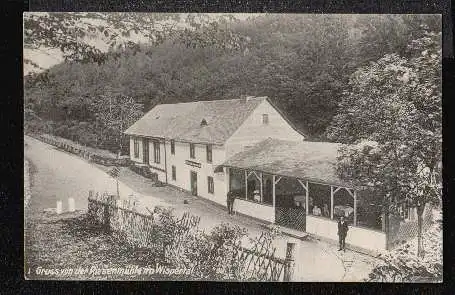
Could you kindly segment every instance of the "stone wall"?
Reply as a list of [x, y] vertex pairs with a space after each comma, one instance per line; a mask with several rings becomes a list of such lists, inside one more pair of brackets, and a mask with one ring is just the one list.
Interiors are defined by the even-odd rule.
[[68, 140], [47, 134], [42, 134], [38, 135], [34, 134], [28, 134], [29, 136], [66, 151], [79, 156], [88, 160], [95, 163], [107, 166], [129, 166], [130, 161], [128, 157], [122, 156], [124, 157], [117, 158], [114, 156], [106, 156], [101, 153], [97, 153], [92, 151], [86, 147], [83, 146], [76, 143], [73, 143]]

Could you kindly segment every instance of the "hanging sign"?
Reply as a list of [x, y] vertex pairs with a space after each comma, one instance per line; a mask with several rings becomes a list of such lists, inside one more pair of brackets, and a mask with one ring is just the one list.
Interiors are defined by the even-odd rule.
[[185, 160], [185, 163], [190, 166], [194, 167], [201, 168], [201, 164], [193, 161], [187, 160]]

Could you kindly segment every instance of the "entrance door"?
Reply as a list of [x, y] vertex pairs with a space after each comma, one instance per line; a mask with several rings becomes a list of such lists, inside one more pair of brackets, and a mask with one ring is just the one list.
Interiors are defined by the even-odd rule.
[[149, 142], [147, 138], [143, 138], [143, 161], [145, 164], [149, 164]]
[[190, 175], [191, 191], [192, 195], [197, 196], [197, 173], [191, 170]]

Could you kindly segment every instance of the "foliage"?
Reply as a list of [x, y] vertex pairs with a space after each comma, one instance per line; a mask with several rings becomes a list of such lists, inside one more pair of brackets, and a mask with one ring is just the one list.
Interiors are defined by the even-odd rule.
[[[63, 13], [48, 12], [50, 13], [28, 13], [24, 15], [24, 48], [38, 51], [52, 49], [58, 49], [63, 56], [64, 60], [68, 62], [96, 63], [100, 64], [105, 63], [111, 51], [122, 49], [129, 49], [136, 53], [140, 42], [158, 45], [167, 39], [174, 39], [181, 40], [189, 46], [205, 46], [207, 40], [214, 40], [210, 43], [226, 48], [225, 44], [236, 46], [239, 36], [223, 34], [223, 38], [212, 38], [219, 35], [218, 22], [212, 21], [208, 18], [189, 14], [186, 18], [181, 14], [157, 13]], [[31, 59], [25, 57], [24, 62], [40, 69], [39, 65]], [[233, 16], [222, 16], [218, 19], [222, 21], [233, 20]], [[202, 36], [193, 31], [196, 27]], [[182, 28], [181, 22], [187, 25]]]
[[423, 195], [417, 186], [422, 183], [437, 184], [435, 179], [428, 178], [428, 169], [432, 172], [436, 171], [440, 162], [442, 137], [441, 132], [442, 117], [440, 83], [440, 34], [427, 33], [426, 37], [413, 41], [408, 49], [417, 52], [412, 58], [408, 59], [394, 55], [387, 55], [378, 61], [356, 71], [350, 79], [351, 91], [346, 93], [338, 113], [327, 132], [330, 139], [358, 144], [354, 147], [349, 149], [345, 147], [342, 151], [339, 168], [341, 176], [348, 179], [355, 180], [364, 185], [380, 187], [382, 192], [400, 196]]
[[337, 169], [341, 177], [365, 186], [373, 187], [384, 197], [385, 209], [393, 209], [399, 203], [405, 202], [417, 207], [420, 230], [421, 228], [421, 215], [425, 206], [429, 202], [438, 203], [442, 194], [441, 164], [442, 142], [441, 67], [440, 34], [428, 32], [424, 30], [421, 37], [410, 42], [407, 49], [408, 57], [403, 57], [396, 54], [390, 54], [357, 70], [351, 77], [350, 83], [351, 89], [346, 92], [340, 107], [339, 114], [335, 116], [327, 132], [329, 138], [357, 145], [342, 148]]
[[[423, 23], [433, 27], [434, 18], [427, 16], [394, 16], [292, 15], [257, 15], [248, 20], [234, 22], [227, 17], [216, 19], [203, 15], [189, 15], [184, 21], [187, 31], [169, 25], [169, 34], [160, 34], [159, 42], [149, 42], [146, 46], [133, 42], [130, 47], [114, 48], [107, 52], [103, 63], [90, 62], [84, 63], [66, 62], [37, 75], [25, 78], [25, 99], [27, 108], [33, 109], [37, 116], [52, 121], [72, 120], [85, 121], [95, 126], [95, 115], [90, 107], [93, 101], [106, 94], [106, 89], [115, 89], [116, 94], [129, 97], [144, 105], [144, 112], [160, 103], [173, 103], [199, 100], [230, 99], [238, 97], [242, 94], [268, 96], [301, 129], [316, 139], [322, 136], [332, 117], [337, 114], [343, 91], [347, 90], [349, 75], [358, 67], [375, 58], [378, 52], [384, 54], [402, 51], [402, 44], [411, 41], [416, 27]], [[147, 33], [150, 27], [159, 28], [159, 20], [152, 21], [158, 15], [148, 15], [141, 20], [127, 14], [99, 15], [95, 14], [84, 17], [107, 21], [106, 30], [113, 30], [113, 24], [119, 26], [121, 31], [126, 31], [132, 26], [137, 26], [139, 32]], [[54, 24], [53, 15], [46, 31], [58, 32], [50, 29], [68, 21], [63, 18]], [[388, 28], [399, 26], [397, 36], [389, 39]], [[73, 31], [63, 31], [53, 43], [64, 42], [64, 37]], [[67, 17], [77, 24], [82, 17], [77, 15]], [[33, 24], [47, 23], [45, 15]], [[25, 44], [34, 42], [32, 33]], [[368, 50], [373, 44], [378, 44], [376, 50]], [[113, 142], [108, 145], [119, 145]]]
[[192, 276], [196, 279], [221, 280], [241, 280], [243, 272], [241, 262], [236, 258], [237, 250], [235, 246], [239, 244], [241, 239], [246, 235], [246, 230], [236, 226], [232, 226], [228, 224], [221, 224], [212, 229], [210, 233], [199, 232], [195, 235], [191, 236], [183, 253], [185, 258], [180, 261], [185, 267], [192, 269]]
[[[146, 227], [147, 239], [152, 239], [141, 251], [145, 253], [144, 258], [151, 263], [158, 263], [172, 269], [180, 269], [191, 270], [187, 278], [199, 280], [263, 280], [265, 277], [258, 277], [260, 271], [256, 269], [251, 269], [250, 260], [240, 257], [239, 250], [243, 241], [247, 240], [256, 253], [272, 253], [271, 248], [278, 231], [273, 228], [269, 231], [263, 233], [260, 238], [249, 238], [246, 229], [238, 226], [225, 223], [217, 225], [207, 233], [194, 227], [186, 228], [181, 218], [175, 215], [173, 208], [157, 207], [153, 210], [153, 221]], [[132, 230], [124, 230], [113, 233], [123, 236], [126, 242], [132, 247], [141, 246], [143, 242], [136, 243], [140, 240]], [[249, 255], [250, 259], [257, 261], [257, 257]]]
[[[101, 95], [98, 99], [92, 102], [92, 107], [96, 118], [95, 123], [101, 132], [101, 141], [115, 142], [120, 152], [125, 146], [125, 142], [127, 142], [127, 138], [123, 132], [143, 115], [142, 109], [142, 105], [137, 103], [130, 97], [124, 96], [120, 94], [116, 95], [107, 90], [105, 95]], [[114, 138], [111, 140], [104, 140], [110, 136]]]

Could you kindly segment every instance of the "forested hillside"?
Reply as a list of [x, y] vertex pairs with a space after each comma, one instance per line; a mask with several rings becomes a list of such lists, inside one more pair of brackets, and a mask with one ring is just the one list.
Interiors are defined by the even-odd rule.
[[[197, 23], [188, 18], [179, 22], [180, 26], [170, 25], [166, 33], [155, 35], [152, 21], [144, 43], [125, 41], [126, 46], [113, 46], [105, 53], [78, 41], [71, 41], [71, 50], [66, 61], [38, 74], [25, 76], [25, 127], [30, 130], [43, 130], [91, 145], [117, 149], [119, 125], [112, 122], [123, 116], [132, 121], [157, 104], [193, 101], [237, 98], [241, 95], [267, 96], [288, 115], [291, 120], [314, 140], [324, 138], [323, 134], [337, 112], [344, 93], [350, 90], [349, 78], [356, 70], [391, 53], [406, 57], [408, 53], [407, 46], [411, 41], [423, 36], [426, 31], [440, 32], [440, 17], [404, 15], [400, 16], [344, 15], [258, 15], [253, 18], [234, 21], [226, 18]], [[41, 41], [47, 38], [52, 41], [46, 45], [66, 44], [66, 39], [50, 35], [47, 31], [53, 31], [51, 23], [45, 30], [43, 26], [31, 27], [29, 43], [35, 42], [33, 32], [39, 28]], [[114, 113], [112, 109], [125, 109], [125, 103], [141, 107], [134, 114]], [[139, 29], [147, 31], [148, 24], [142, 21]], [[107, 112], [110, 119], [102, 121]], [[45, 22], [47, 18], [41, 18], [39, 22]]]

